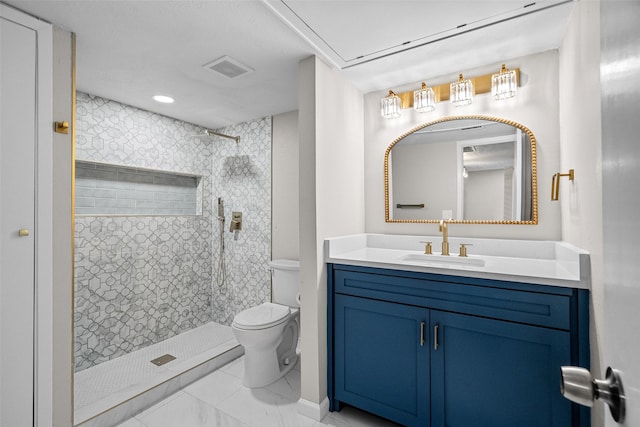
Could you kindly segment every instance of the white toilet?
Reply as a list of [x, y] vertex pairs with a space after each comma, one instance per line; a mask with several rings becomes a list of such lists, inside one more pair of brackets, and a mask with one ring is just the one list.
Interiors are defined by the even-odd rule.
[[246, 387], [253, 388], [262, 387], [272, 383], [288, 373], [296, 364], [298, 357], [296, 350], [299, 333], [299, 303], [298, 299], [299, 285], [299, 261], [293, 260], [274, 260], [269, 263], [272, 271], [272, 303], [264, 303], [236, 314], [232, 324], [232, 330], [238, 342], [245, 348], [245, 365], [243, 383]]

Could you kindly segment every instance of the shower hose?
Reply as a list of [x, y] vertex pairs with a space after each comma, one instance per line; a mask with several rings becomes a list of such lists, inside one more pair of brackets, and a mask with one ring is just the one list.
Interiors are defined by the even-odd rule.
[[[223, 215], [218, 217], [219, 224], [218, 255], [218, 267], [216, 273], [216, 281], [221, 292], [226, 292], [226, 277], [227, 275], [225, 261], [225, 255], [224, 232], [224, 225], [225, 219]], [[212, 293], [212, 299], [213, 297], [213, 291]]]

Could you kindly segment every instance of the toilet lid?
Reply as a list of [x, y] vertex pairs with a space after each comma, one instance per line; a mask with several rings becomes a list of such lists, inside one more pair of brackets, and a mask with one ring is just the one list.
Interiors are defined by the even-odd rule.
[[272, 303], [264, 303], [256, 307], [250, 308], [239, 313], [234, 318], [233, 324], [237, 327], [243, 329], [264, 329], [282, 322], [287, 319], [290, 313], [290, 307]]

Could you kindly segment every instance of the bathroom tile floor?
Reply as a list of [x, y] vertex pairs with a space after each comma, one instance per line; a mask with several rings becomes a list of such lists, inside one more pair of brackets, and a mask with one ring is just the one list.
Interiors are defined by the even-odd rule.
[[392, 427], [396, 424], [350, 407], [345, 407], [342, 411], [328, 414], [322, 421], [318, 422], [297, 413], [297, 402], [300, 396], [300, 363], [287, 376], [268, 386], [257, 389], [248, 389], [242, 385], [242, 377], [244, 369], [244, 356], [231, 362], [179, 391], [123, 423], [119, 427], [264, 427], [276, 426], [284, 427]]

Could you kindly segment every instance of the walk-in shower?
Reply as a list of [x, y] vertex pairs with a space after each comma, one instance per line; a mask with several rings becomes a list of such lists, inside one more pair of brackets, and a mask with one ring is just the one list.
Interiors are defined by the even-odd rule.
[[[75, 423], [89, 425], [96, 423], [117, 424], [117, 420], [131, 415], [136, 399], [149, 404], [149, 397], [138, 398], [144, 389], [153, 389], [157, 399], [158, 380], [164, 392], [171, 392], [241, 353], [229, 327], [235, 313], [270, 299], [270, 276], [267, 266], [270, 258], [271, 148], [271, 118], [266, 118], [225, 128], [223, 132], [216, 132], [91, 95], [77, 93], [77, 170], [76, 174], [74, 351], [75, 361]], [[228, 216], [237, 211], [243, 212], [246, 225], [236, 241], [225, 227], [225, 208]], [[245, 157], [252, 168], [229, 171], [227, 158]], [[236, 144], [214, 143], [216, 138], [231, 138]]]

